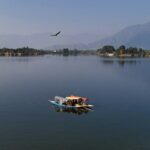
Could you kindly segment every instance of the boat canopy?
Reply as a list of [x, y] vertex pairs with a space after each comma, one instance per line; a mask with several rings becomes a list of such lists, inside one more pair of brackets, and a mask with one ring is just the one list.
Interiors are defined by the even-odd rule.
[[77, 100], [83, 97], [75, 96], [71, 95], [73, 96], [69, 96], [65, 98], [68, 100]]
[[62, 104], [63, 103], [70, 101], [74, 101], [74, 100], [87, 103], [88, 99], [84, 97], [75, 96], [71, 95], [72, 96], [69, 96], [65, 98], [59, 96], [55, 96], [54, 100], [55, 98], [55, 102]]
[[88, 98], [84, 97], [81, 97], [72, 95], [68, 97], [65, 98], [68, 100], [79, 100], [79, 99], [83, 101], [88, 101]]
[[67, 101], [67, 99], [62, 97], [56, 96], [55, 96], [54, 100], [55, 98], [55, 102], [59, 102], [61, 104]]

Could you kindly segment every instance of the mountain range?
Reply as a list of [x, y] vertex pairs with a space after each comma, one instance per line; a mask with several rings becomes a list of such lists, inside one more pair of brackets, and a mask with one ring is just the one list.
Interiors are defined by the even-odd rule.
[[103, 35], [87, 34], [66, 35], [62, 33], [60, 36], [56, 37], [51, 37], [50, 34], [52, 33], [43, 33], [28, 35], [13, 35], [15, 34], [9, 35], [10, 34], [4, 35], [0, 35], [0, 47], [16, 48], [21, 47], [27, 46], [29, 47], [41, 49], [48, 49], [46, 50], [53, 49], [67, 48], [74, 49], [97, 49], [102, 47], [105, 45], [112, 45], [115, 47], [119, 47], [120, 45], [124, 45], [127, 47], [135, 47], [147, 49], [150, 49], [150, 23], [135, 25], [127, 27], [115, 34], [111, 36], [102, 39]]
[[[88, 44], [86, 43], [90, 43], [91, 41], [95, 41], [100, 38], [103, 38], [98, 35], [92, 34], [86, 34], [88, 33], [81, 34], [67, 35], [63, 33], [56, 37], [52, 37], [51, 34], [53, 33], [36, 33], [38, 34], [24, 35], [16, 35], [14, 34], [0, 35], [0, 48], [6, 47], [9, 48], [27, 47], [42, 49], [48, 49], [46, 50], [52, 49], [69, 48], [73, 49], [77, 48], [82, 49], [88, 48]], [[85, 42], [86, 44], [84, 44]]]
[[119, 47], [121, 45], [125, 45], [127, 47], [135, 47], [147, 49], [150, 49], [150, 23], [146, 23], [146, 24], [139, 25], [135, 25], [127, 27], [114, 35], [110, 37], [102, 39], [102, 40], [97, 41], [90, 44], [89, 43], [89, 47], [94, 48], [99, 48], [105, 45], [112, 45], [116, 47]]

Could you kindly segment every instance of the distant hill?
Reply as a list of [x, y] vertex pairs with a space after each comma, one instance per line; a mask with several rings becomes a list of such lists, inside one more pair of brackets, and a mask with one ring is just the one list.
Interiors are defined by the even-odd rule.
[[145, 23], [147, 24], [137, 25], [131, 26], [124, 29], [112, 36], [95, 42], [89, 44], [89, 47], [92, 48], [96, 49], [101, 47], [105, 45], [112, 45], [116, 47], [119, 47], [120, 45], [124, 45], [128, 47], [137, 47], [141, 48], [150, 49], [150, 23]]
[[71, 35], [67, 35], [62, 32], [59, 36], [55, 37], [49, 36], [53, 33], [42, 33], [27, 35], [13, 35], [15, 34], [9, 35], [11, 34], [4, 35], [0, 35], [0, 48], [5, 47], [10, 48], [27, 47], [42, 49], [58, 49], [63, 48], [80, 49], [87, 49], [88, 47], [88, 43], [92, 42], [100, 38], [100, 36], [99, 35], [91, 34], [81, 34]]
[[124, 45], [127, 47], [135, 47], [147, 49], [150, 49], [150, 21], [149, 23], [138, 25], [130, 26], [122, 30], [114, 35], [110, 37], [106, 38], [103, 39], [104, 35], [86, 34], [67, 35], [62, 32], [58, 37], [50, 37], [51, 33], [43, 33], [28, 35], [0, 35], [0, 48], [5, 47], [11, 48], [15, 48], [27, 46], [32, 48], [45, 49], [49, 50], [52, 49], [60, 49], [64, 48], [77, 49], [97, 49], [102, 47], [105, 45], [112, 45], [116, 47], [116, 48], [120, 46], [120, 45]]

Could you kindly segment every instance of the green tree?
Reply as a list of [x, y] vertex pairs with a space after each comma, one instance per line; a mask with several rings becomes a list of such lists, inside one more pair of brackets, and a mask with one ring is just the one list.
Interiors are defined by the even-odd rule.
[[64, 56], [68, 56], [69, 54], [69, 49], [68, 48], [64, 48], [63, 50], [63, 54]]
[[101, 48], [102, 53], [111, 53], [115, 52], [115, 48], [113, 46], [109, 45], [104, 45], [106, 46], [103, 46], [102, 50]]

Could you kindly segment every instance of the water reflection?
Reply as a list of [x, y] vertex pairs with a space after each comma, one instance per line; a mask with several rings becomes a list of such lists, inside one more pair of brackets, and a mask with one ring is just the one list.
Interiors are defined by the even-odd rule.
[[130, 60], [120, 59], [122, 60], [118, 60], [117, 63], [121, 66], [123, 67], [125, 64], [130, 65], [135, 65], [141, 61], [134, 60]]
[[141, 63], [142, 60], [136, 59], [125, 59], [127, 58], [121, 59], [114, 59], [116, 58], [113, 59], [109, 58], [111, 59], [108, 58], [106, 59], [102, 59], [99, 61], [106, 65], [112, 65], [117, 64], [122, 67], [124, 67], [126, 65], [135, 65]]
[[16, 63], [20, 62], [18, 63], [24, 63], [33, 62], [33, 61], [42, 59], [44, 56], [28, 56], [14, 57], [5, 57], [1, 56], [0, 59], [0, 61], [9, 62], [7, 63], [12, 62], [13, 63], [14, 62], [18, 62]]
[[103, 59], [102, 62], [106, 65], [113, 65], [114, 61], [115, 60], [109, 59], [111, 60], [107, 59]]
[[84, 108], [73, 108], [75, 109], [71, 108], [66, 108], [62, 107], [52, 106], [52, 108], [55, 112], [66, 113], [70, 114], [81, 115], [89, 113], [89, 112], [93, 110], [90, 109]]

